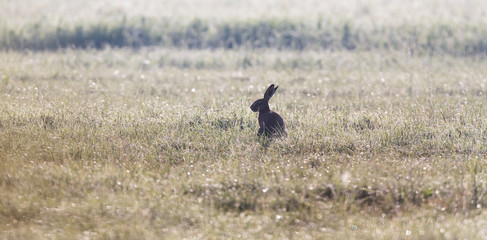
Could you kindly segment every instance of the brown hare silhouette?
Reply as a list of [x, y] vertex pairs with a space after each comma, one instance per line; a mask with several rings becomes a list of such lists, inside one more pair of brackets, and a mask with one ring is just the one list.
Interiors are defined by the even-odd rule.
[[258, 131], [258, 136], [262, 136], [263, 133], [267, 137], [276, 137], [287, 136], [284, 120], [282, 118], [277, 112], [271, 110], [268, 103], [270, 99], [274, 94], [278, 88], [278, 86], [274, 88], [274, 84], [271, 84], [269, 88], [266, 91], [263, 99], [258, 99], [250, 106], [251, 110], [255, 112], [259, 111], [258, 120], [260, 127]]

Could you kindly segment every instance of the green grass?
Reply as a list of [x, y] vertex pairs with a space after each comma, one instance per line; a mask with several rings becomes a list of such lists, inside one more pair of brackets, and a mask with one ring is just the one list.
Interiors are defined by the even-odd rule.
[[[487, 130], [485, 97], [487, 73], [485, 61], [449, 57], [413, 56], [399, 52], [292, 52], [269, 50], [250, 52], [228, 51], [181, 51], [153, 48], [136, 50], [125, 49], [97, 51], [67, 50], [60, 52], [3, 52], [0, 59], [0, 223], [1, 238], [92, 238], [111, 239], [248, 238], [299, 239], [312, 238], [437, 239], [450, 238], [482, 239], [485, 235], [486, 177]], [[281, 113], [287, 124], [289, 136], [263, 147], [257, 139], [257, 117], [249, 108], [271, 82], [281, 85], [271, 101], [271, 107]]]

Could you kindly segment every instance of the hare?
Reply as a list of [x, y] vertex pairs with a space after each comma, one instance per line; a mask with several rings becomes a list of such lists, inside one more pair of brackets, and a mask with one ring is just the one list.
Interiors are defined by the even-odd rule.
[[278, 86], [274, 88], [274, 84], [271, 84], [269, 88], [266, 91], [263, 99], [259, 99], [254, 102], [250, 107], [253, 112], [259, 112], [258, 118], [258, 122], [260, 127], [258, 131], [259, 138], [263, 133], [267, 137], [274, 137], [287, 136], [285, 128], [285, 124], [283, 119], [277, 112], [270, 110], [268, 103], [270, 99], [274, 94], [278, 88]]

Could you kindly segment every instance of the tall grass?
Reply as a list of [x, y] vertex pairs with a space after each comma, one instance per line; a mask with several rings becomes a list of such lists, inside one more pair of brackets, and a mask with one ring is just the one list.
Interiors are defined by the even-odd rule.
[[70, 47], [81, 48], [128, 47], [137, 47], [154, 45], [172, 48], [197, 49], [260, 49], [265, 48], [303, 50], [384, 50], [407, 51], [413, 54], [446, 54], [456, 56], [484, 56], [487, 52], [487, 46], [484, 40], [487, 36], [487, 31], [483, 28], [484, 24], [471, 23], [463, 24], [453, 24], [449, 22], [440, 22], [423, 26], [423, 24], [381, 25], [370, 27], [360, 27], [352, 21], [336, 22], [328, 25], [326, 20], [320, 19], [318, 23], [298, 22], [278, 19], [268, 20], [216, 23], [200, 19], [196, 19], [187, 24], [174, 23], [168, 19], [162, 20], [142, 18], [128, 19], [124, 18], [118, 21], [86, 23], [67, 25], [52, 26], [39, 23], [27, 25], [20, 29], [3, 28], [0, 38], [0, 47], [5, 50], [52, 50]]
[[305, 50], [395, 50], [405, 51], [415, 54], [444, 54], [456, 56], [485, 56], [486, 50], [485, 38], [487, 34], [483, 26], [487, 23], [483, 10], [486, 2], [477, 0], [465, 2], [452, 0], [444, 1], [437, 0], [400, 2], [376, 0], [372, 1], [331, 1], [325, 3], [314, 0], [302, 1], [298, 6], [292, 1], [282, 1], [277, 5], [272, 1], [265, 1], [241, 3], [217, 0], [195, 1], [169, 1], [162, 3], [147, 1], [126, 1], [122, 3], [107, 1], [72, 1], [68, 3], [53, 1], [40, 3], [30, 0], [24, 0], [15, 2], [4, 2], [0, 5], [4, 11], [0, 19], [4, 23], [0, 27], [0, 50], [53, 50], [73, 47], [84, 48], [161, 46], [170, 48], [199, 49], [258, 49], [263, 48]]

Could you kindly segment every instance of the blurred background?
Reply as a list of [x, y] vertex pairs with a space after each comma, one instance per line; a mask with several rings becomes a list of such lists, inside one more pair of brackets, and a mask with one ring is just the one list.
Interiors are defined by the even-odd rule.
[[0, 18], [0, 50], [54, 50], [67, 47], [88, 48], [161, 46], [169, 48], [200, 49], [259, 49], [263, 48], [305, 50], [373, 50], [378, 49], [407, 51], [413, 54], [445, 54], [457, 56], [483, 56], [487, 54], [487, 2], [480, 0], [414, 0], [410, 1], [388, 0], [354, 0], [344, 1], [338, 0], [324, 1], [316, 0], [292, 1], [258, 0], [240, 1], [235, 0], [173, 1], [130, 0], [126, 1], [92, 0], [73, 0], [69, 1], [57, 0], [21, 0], [17, 1], [1, 1], [0, 6], [3, 10]]

